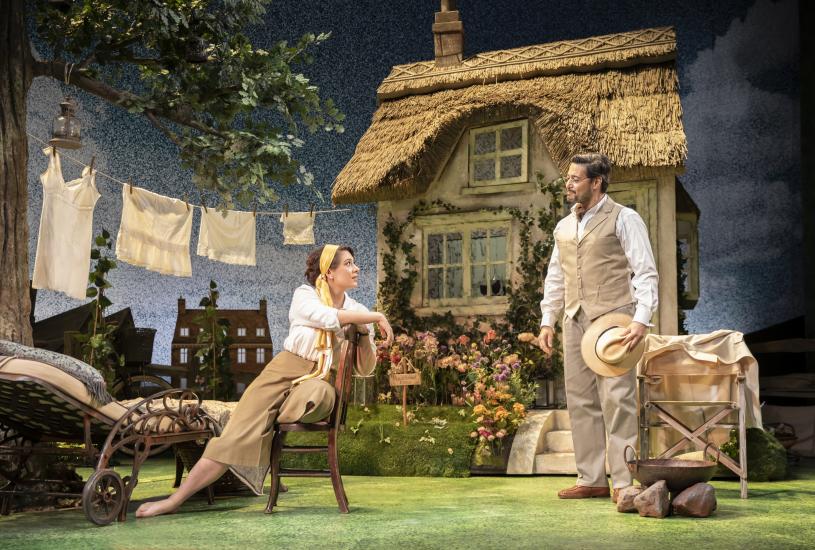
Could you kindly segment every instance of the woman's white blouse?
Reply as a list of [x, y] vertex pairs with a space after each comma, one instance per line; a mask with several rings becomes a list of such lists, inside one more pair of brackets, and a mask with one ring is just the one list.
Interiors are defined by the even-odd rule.
[[[339, 360], [339, 351], [345, 334], [340, 329], [337, 308], [324, 305], [321, 301], [316, 289], [310, 285], [304, 284], [297, 288], [294, 292], [289, 313], [290, 330], [283, 344], [283, 349], [311, 361], [317, 361], [318, 353], [314, 348], [318, 328], [333, 332], [333, 340], [332, 366], [336, 367]], [[368, 334], [360, 340], [359, 351], [360, 355], [356, 370], [359, 376], [368, 376], [373, 373], [376, 363], [376, 356], [373, 324], [369, 324], [364, 327]], [[342, 310], [369, 312], [368, 308], [353, 299], [346, 292]]]

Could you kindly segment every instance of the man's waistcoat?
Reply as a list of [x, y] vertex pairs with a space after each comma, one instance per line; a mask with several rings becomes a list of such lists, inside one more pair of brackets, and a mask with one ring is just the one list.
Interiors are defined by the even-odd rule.
[[620, 307], [634, 303], [631, 288], [631, 269], [620, 242], [616, 235], [616, 222], [622, 207], [608, 197], [603, 206], [590, 220], [584, 230], [582, 238], [578, 242], [577, 235], [578, 220], [575, 214], [571, 214], [560, 224], [555, 233], [565, 285], [565, 313], [572, 319], [581, 307], [591, 320]]

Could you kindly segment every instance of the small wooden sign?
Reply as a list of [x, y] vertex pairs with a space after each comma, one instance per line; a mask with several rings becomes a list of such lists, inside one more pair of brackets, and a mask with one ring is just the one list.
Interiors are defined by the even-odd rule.
[[397, 365], [390, 370], [389, 377], [389, 382], [391, 386], [396, 386], [421, 385], [421, 372], [417, 371], [410, 361], [407, 357], [402, 357]]
[[402, 357], [398, 364], [392, 368], [389, 374], [389, 382], [391, 386], [402, 386], [402, 403], [403, 425], [406, 427], [408, 423], [407, 412], [407, 386], [412, 385], [421, 385], [421, 372], [417, 371], [408, 358]]
[[411, 373], [393, 373], [389, 374], [389, 382], [391, 386], [398, 386], [421, 385], [421, 372], [413, 372]]

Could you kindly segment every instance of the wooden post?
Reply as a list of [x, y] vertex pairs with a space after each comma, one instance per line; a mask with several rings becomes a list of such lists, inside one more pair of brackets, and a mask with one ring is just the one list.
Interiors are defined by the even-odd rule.
[[402, 408], [403, 422], [403, 426], [406, 427], [408, 423], [407, 414], [406, 407], [407, 409], [407, 386], [402, 386]]

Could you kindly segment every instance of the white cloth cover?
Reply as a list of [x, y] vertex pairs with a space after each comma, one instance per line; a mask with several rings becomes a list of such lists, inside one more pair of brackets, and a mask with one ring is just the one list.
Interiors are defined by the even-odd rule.
[[85, 299], [88, 285], [92, 231], [93, 210], [100, 195], [95, 186], [95, 172], [86, 167], [79, 178], [66, 183], [63, 178], [59, 153], [49, 147], [42, 150], [49, 160], [48, 168], [40, 177], [43, 188], [43, 203], [39, 228], [32, 284], [33, 288], [60, 291], [75, 299]]
[[192, 210], [184, 201], [159, 195], [143, 189], [125, 185], [122, 190], [123, 206], [121, 222], [116, 244], [116, 256], [122, 261], [164, 274], [187, 277], [191, 276], [190, 242], [192, 219]]
[[293, 212], [281, 215], [280, 220], [283, 224], [284, 245], [310, 245], [315, 243], [313, 228], [314, 216], [311, 212]]
[[256, 221], [254, 213], [228, 210], [224, 213], [213, 210], [207, 210], [201, 209], [201, 218], [197, 251], [198, 255], [226, 263], [252, 266], [256, 265]]
[[[646, 335], [644, 353], [637, 366], [639, 374], [663, 376], [659, 384], [651, 386], [651, 399], [657, 400], [700, 401], [736, 401], [735, 383], [731, 391], [732, 374], [741, 371], [745, 374], [746, 426], [762, 428], [762, 416], [759, 398], [759, 379], [758, 364], [744, 341], [742, 332], [728, 330], [719, 330], [712, 333], [676, 336]], [[720, 407], [672, 407], [669, 412], [691, 429], [698, 427]], [[663, 451], [682, 438], [675, 431], [666, 429], [651, 429], [651, 453]], [[721, 429], [711, 431], [711, 440], [716, 443], [726, 441], [729, 436], [727, 430]], [[732, 421], [737, 419], [735, 412], [729, 417]]]

